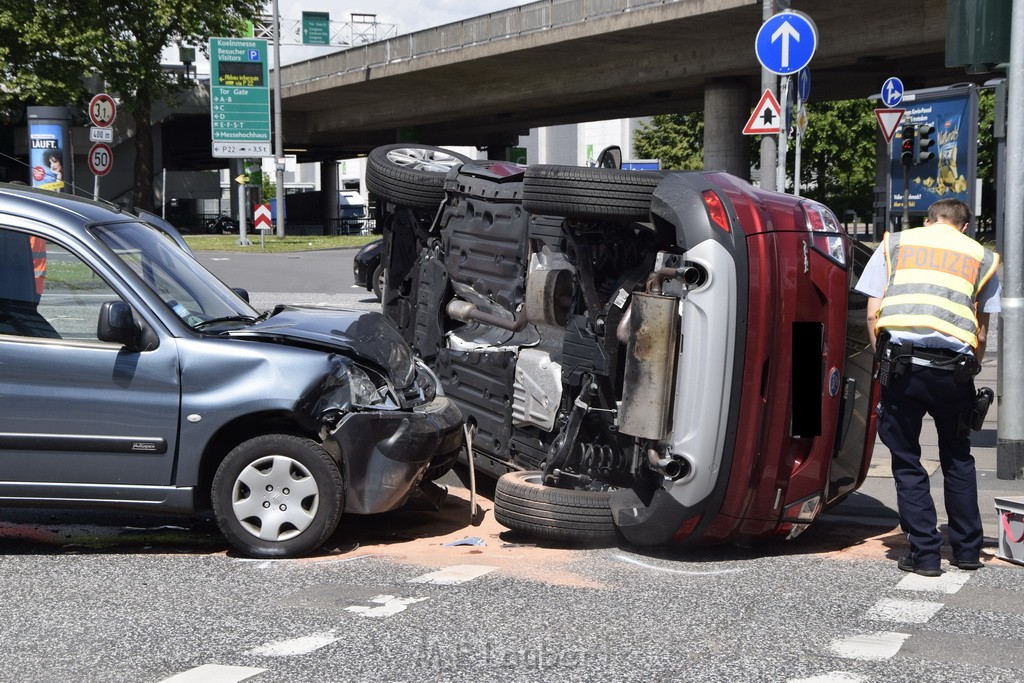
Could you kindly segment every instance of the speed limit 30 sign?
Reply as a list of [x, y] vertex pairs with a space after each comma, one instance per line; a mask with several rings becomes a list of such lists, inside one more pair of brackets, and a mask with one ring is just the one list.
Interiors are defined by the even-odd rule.
[[112, 169], [113, 157], [111, 148], [107, 145], [102, 143], [97, 143], [92, 146], [88, 154], [88, 162], [90, 170], [97, 176], [102, 176], [107, 174]]

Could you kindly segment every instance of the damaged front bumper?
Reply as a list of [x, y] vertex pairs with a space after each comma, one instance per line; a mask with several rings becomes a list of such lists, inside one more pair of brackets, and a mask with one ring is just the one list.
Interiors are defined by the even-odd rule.
[[346, 495], [344, 512], [362, 514], [385, 512], [396, 509], [404, 503], [429, 467], [454, 460], [463, 444], [462, 415], [458, 407], [446, 396], [437, 396], [430, 402], [411, 410], [365, 411], [347, 413], [329, 436], [339, 447], [345, 465]]

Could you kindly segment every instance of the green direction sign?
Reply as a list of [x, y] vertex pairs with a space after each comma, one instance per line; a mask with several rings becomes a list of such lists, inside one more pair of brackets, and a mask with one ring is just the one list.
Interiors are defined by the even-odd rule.
[[323, 12], [308, 12], [304, 11], [302, 14], [302, 42], [306, 45], [330, 45], [330, 18], [329, 13]]
[[210, 88], [211, 110], [212, 156], [217, 157], [256, 157], [271, 156], [271, 115], [268, 70], [268, 40], [253, 38], [210, 38], [211, 84]]

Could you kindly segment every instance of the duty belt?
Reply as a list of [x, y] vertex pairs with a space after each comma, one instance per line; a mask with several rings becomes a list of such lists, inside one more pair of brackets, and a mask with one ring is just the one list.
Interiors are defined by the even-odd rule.
[[936, 369], [954, 372], [954, 381], [960, 385], [970, 383], [980, 370], [980, 366], [972, 354], [937, 348], [917, 347], [912, 343], [897, 344], [892, 342], [887, 332], [883, 331], [878, 340], [876, 360], [879, 361], [879, 381], [882, 386], [888, 386], [894, 380], [904, 375], [910, 365], [916, 365]]
[[930, 367], [937, 369], [952, 371], [956, 368], [958, 362], [965, 354], [946, 349], [940, 349], [913, 347], [911, 351], [911, 357], [910, 362], [915, 365]]

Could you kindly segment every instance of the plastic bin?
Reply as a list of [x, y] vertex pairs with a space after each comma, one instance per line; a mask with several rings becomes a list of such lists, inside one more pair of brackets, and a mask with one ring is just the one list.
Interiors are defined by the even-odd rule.
[[996, 555], [1000, 558], [1011, 562], [1024, 565], [1024, 497], [996, 497], [994, 501], [996, 510], [999, 517], [998, 530], [999, 535]]

